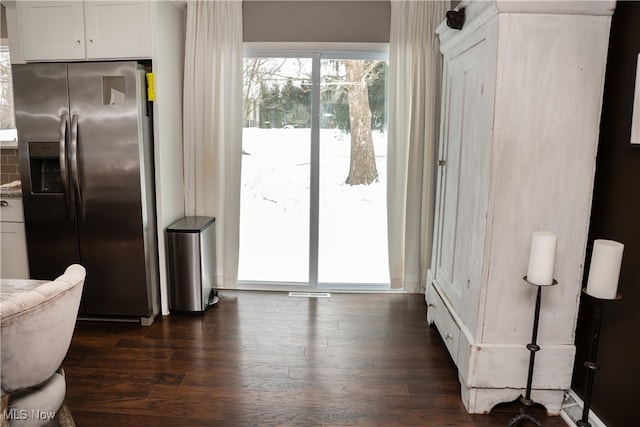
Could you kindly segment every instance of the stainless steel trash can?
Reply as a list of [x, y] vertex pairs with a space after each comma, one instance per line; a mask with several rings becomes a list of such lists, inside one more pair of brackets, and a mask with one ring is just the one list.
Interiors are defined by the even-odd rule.
[[169, 303], [169, 309], [172, 314], [204, 314], [208, 307], [217, 301], [215, 282], [216, 261], [215, 252], [215, 218], [198, 216], [183, 217], [171, 225], [166, 229], [170, 294]]

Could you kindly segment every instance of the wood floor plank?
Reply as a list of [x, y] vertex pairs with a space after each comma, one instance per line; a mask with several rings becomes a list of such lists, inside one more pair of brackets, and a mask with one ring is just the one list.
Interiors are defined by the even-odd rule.
[[361, 379], [373, 379], [381, 382], [402, 381], [406, 381], [413, 380], [439, 383], [445, 381], [452, 381], [458, 383], [456, 371], [424, 368], [414, 369], [409, 369], [401, 367], [397, 368], [375, 369], [377, 368], [361, 369], [326, 368], [320, 369], [313, 367], [291, 367], [289, 374], [289, 378], [308, 379], [329, 380], [333, 379], [338, 380], [346, 379], [354, 381]]
[[110, 387], [113, 384], [127, 383], [138, 384], [149, 384], [153, 385], [157, 384], [179, 386], [184, 382], [186, 375], [182, 373], [178, 374], [162, 372], [146, 372], [127, 370], [102, 369], [78, 367], [74, 367], [66, 369], [66, 374], [78, 378], [69, 386], [78, 387], [85, 383], [91, 383]]
[[122, 414], [102, 412], [76, 411], [73, 414], [74, 421], [78, 427], [82, 426], [101, 427], [130, 427], [153, 426], [173, 426], [196, 427], [211, 427], [212, 423], [210, 418], [196, 419], [198, 418], [189, 418], [187, 422], [184, 418], [172, 416], [171, 414], [155, 415], [146, 414], [142, 415], [134, 414]]
[[[329, 298], [288, 298], [287, 293], [221, 290], [219, 303], [202, 316], [163, 316], [149, 327], [123, 323], [78, 322], [70, 349], [63, 365], [67, 374], [67, 403], [79, 427], [162, 425], [197, 426], [432, 426], [480, 427], [503, 426], [520, 408], [516, 405], [502, 405], [488, 415], [468, 415], [461, 401], [457, 371], [437, 330], [426, 324], [424, 295], [403, 294], [334, 294]], [[560, 417], [547, 417], [541, 409], [534, 414], [548, 427], [565, 426]]]
[[[134, 415], [160, 416], [164, 414], [169, 416], [182, 418], [184, 424], [188, 425], [188, 420], [192, 418], [201, 419], [210, 418], [214, 419], [220, 416], [223, 404], [212, 399], [207, 390], [196, 390], [191, 388], [155, 385], [147, 395], [141, 398], [135, 397], [128, 398], [120, 394], [111, 394], [105, 391], [101, 395], [89, 394], [83, 399], [81, 411], [89, 411], [99, 413]], [[68, 399], [70, 408], [80, 405], [76, 399]], [[141, 425], [149, 425], [145, 423]]]

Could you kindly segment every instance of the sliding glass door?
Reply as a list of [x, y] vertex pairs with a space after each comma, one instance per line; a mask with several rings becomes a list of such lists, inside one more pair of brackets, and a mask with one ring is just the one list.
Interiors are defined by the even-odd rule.
[[387, 61], [381, 58], [317, 53], [289, 57], [264, 54], [244, 58], [244, 116], [241, 202], [239, 279], [241, 284], [332, 289], [385, 289], [389, 287], [386, 208], [386, 89]]

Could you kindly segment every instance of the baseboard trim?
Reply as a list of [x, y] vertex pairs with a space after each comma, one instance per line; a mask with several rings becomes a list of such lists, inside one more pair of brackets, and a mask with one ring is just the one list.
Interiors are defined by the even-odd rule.
[[[569, 427], [577, 427], [576, 422], [581, 419], [584, 405], [583, 401], [573, 390], [569, 390], [565, 395], [560, 415], [563, 420], [567, 423]], [[592, 427], [606, 427], [606, 424], [595, 414], [590, 409], [589, 414], [589, 422]]]

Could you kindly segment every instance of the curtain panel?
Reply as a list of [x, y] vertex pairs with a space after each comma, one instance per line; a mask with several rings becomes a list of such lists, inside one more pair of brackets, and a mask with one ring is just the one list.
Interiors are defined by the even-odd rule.
[[212, 1], [190, 0], [187, 4], [186, 39], [184, 78], [184, 101], [183, 112], [185, 212], [189, 216], [212, 216], [216, 218], [216, 286], [224, 288], [236, 287], [238, 271], [242, 124], [242, 66], [243, 60], [242, 1]]
[[390, 52], [389, 67], [388, 188], [387, 192], [388, 208], [389, 264], [392, 288], [414, 293], [424, 291], [427, 270], [430, 265], [433, 228], [435, 191], [435, 165], [437, 149], [442, 62], [438, 39], [434, 29], [443, 21], [450, 1], [401, 1], [391, 0]]

